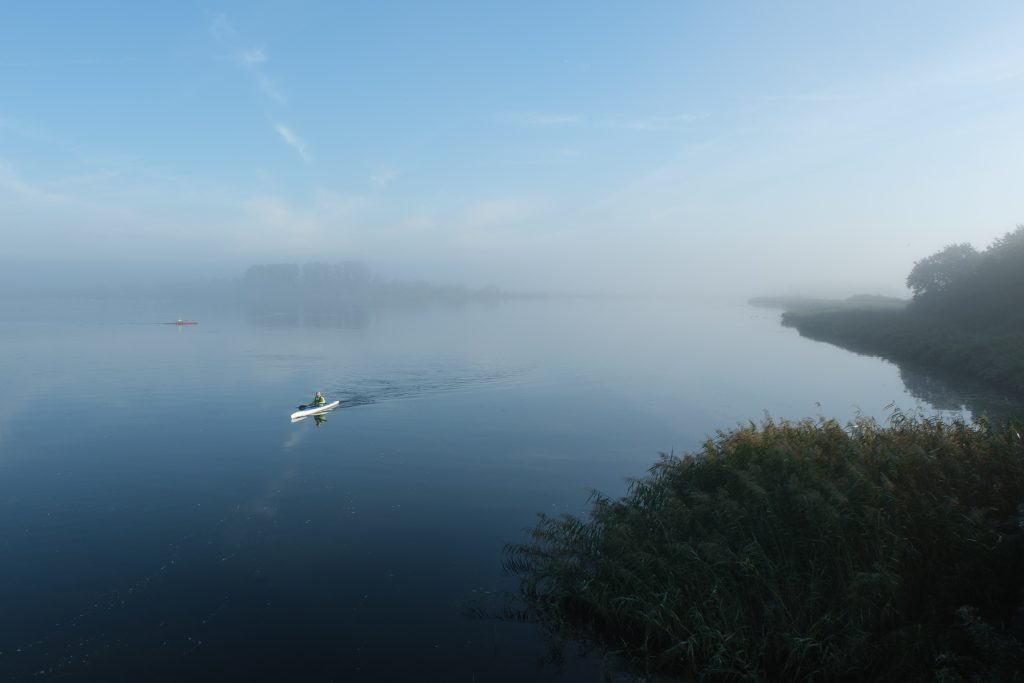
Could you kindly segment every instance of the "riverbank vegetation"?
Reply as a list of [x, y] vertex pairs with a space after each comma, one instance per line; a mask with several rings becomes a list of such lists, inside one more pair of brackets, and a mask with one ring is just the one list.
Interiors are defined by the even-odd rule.
[[646, 674], [680, 680], [943, 680], [1020, 680], [1024, 635], [1024, 449], [1019, 426], [941, 421], [896, 413], [886, 426], [867, 419], [845, 427], [833, 421], [766, 422], [720, 433], [697, 453], [664, 458], [619, 501], [596, 495], [588, 518], [541, 516], [525, 541], [507, 546], [507, 566], [520, 580], [514, 610], [543, 624], [556, 639], [569, 639], [599, 648]]
[[857, 310], [884, 310], [888, 311], [903, 309], [909, 302], [905, 299], [876, 295], [855, 295], [844, 299], [828, 299], [797, 296], [770, 296], [756, 297], [749, 299], [748, 303], [756, 307], [781, 309], [789, 311]]
[[953, 245], [916, 263], [906, 281], [915, 296], [905, 308], [851, 307], [788, 307], [782, 318], [783, 324], [795, 328], [804, 336], [838, 345], [848, 349], [939, 372], [979, 380], [1018, 399], [1024, 397], [1024, 283], [1024, 225], [979, 252], [967, 244]]

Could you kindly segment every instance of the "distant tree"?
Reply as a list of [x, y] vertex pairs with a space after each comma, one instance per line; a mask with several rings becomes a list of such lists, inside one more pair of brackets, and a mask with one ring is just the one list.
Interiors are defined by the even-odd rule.
[[365, 287], [371, 280], [371, 273], [369, 268], [366, 264], [359, 261], [344, 261], [339, 263], [329, 264], [316, 262], [306, 263], [301, 268], [301, 279], [303, 286], [311, 288], [330, 288], [336, 290], [355, 290]]
[[268, 288], [277, 288], [295, 286], [299, 273], [299, 267], [294, 264], [267, 264], [250, 266], [245, 272], [244, 279], [246, 285]]
[[986, 251], [987, 254], [1013, 258], [1020, 258], [1024, 257], [1024, 225], [1018, 225], [1016, 229], [997, 239], [993, 243]]
[[336, 278], [333, 267], [328, 264], [314, 262], [303, 264], [301, 268], [301, 282], [304, 288], [312, 289], [328, 287], [332, 287], [336, 285]]
[[991, 324], [1012, 327], [1024, 332], [1024, 311], [1019, 304], [1024, 298], [1024, 226], [1020, 226], [1015, 230], [998, 239], [982, 254], [983, 260], [972, 288], [972, 307], [983, 313]]
[[976, 270], [981, 260], [981, 254], [969, 243], [948, 246], [941, 251], [917, 262], [907, 277], [906, 283], [916, 297], [935, 294], [948, 290], [952, 286], [966, 282]]
[[358, 289], [366, 286], [371, 282], [372, 276], [370, 268], [364, 262], [353, 260], [341, 262], [335, 265], [335, 270], [338, 275], [339, 281], [349, 287]]

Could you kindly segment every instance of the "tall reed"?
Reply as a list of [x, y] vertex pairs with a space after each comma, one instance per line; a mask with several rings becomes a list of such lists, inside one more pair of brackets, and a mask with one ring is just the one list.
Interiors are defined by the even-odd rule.
[[939, 676], [951, 681], [997, 665], [986, 644], [972, 637], [965, 614], [1006, 640], [1000, 652], [1014, 652], [1012, 619], [1019, 618], [1024, 577], [1024, 448], [1018, 427], [907, 416], [897, 411], [885, 427], [866, 419], [845, 427], [834, 421], [766, 422], [719, 433], [696, 453], [662, 459], [618, 501], [595, 494], [588, 519], [541, 515], [524, 542], [507, 545], [506, 567], [519, 577], [518, 609], [540, 621], [552, 634], [600, 647], [644, 672], [720, 680], [906, 680]]

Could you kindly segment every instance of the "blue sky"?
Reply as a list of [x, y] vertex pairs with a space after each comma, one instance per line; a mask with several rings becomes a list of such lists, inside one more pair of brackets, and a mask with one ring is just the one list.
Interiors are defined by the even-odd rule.
[[899, 292], [912, 262], [954, 241], [983, 246], [1024, 221], [1024, 3], [1017, 2], [640, 2], [409, 2], [153, 3], [5, 3], [0, 33], [0, 263], [112, 269], [142, 266], [152, 277], [202, 273], [233, 276], [250, 263], [363, 258], [384, 275], [505, 286], [679, 290]]

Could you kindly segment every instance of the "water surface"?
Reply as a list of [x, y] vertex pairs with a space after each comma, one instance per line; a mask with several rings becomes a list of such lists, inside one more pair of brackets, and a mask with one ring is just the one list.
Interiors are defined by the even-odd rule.
[[[582, 513], [591, 489], [621, 496], [628, 478], [642, 476], [660, 453], [692, 450], [717, 430], [764, 418], [886, 416], [888, 404], [931, 410], [908, 395], [895, 366], [805, 339], [778, 325], [777, 314], [739, 304], [699, 305], [676, 300], [534, 300], [489, 305], [332, 312], [171, 310], [172, 304], [75, 301], [6, 305], [0, 328], [0, 591], [0, 680], [290, 680], [598, 681], [601, 669], [593, 659], [570, 659], [562, 670], [538, 667], [546, 647], [533, 625], [472, 618], [467, 605], [514, 586], [501, 569], [503, 543], [519, 539], [537, 511]], [[317, 390], [343, 405], [324, 420], [292, 423], [287, 416]], [[161, 324], [184, 315], [200, 321], [195, 328]]]

